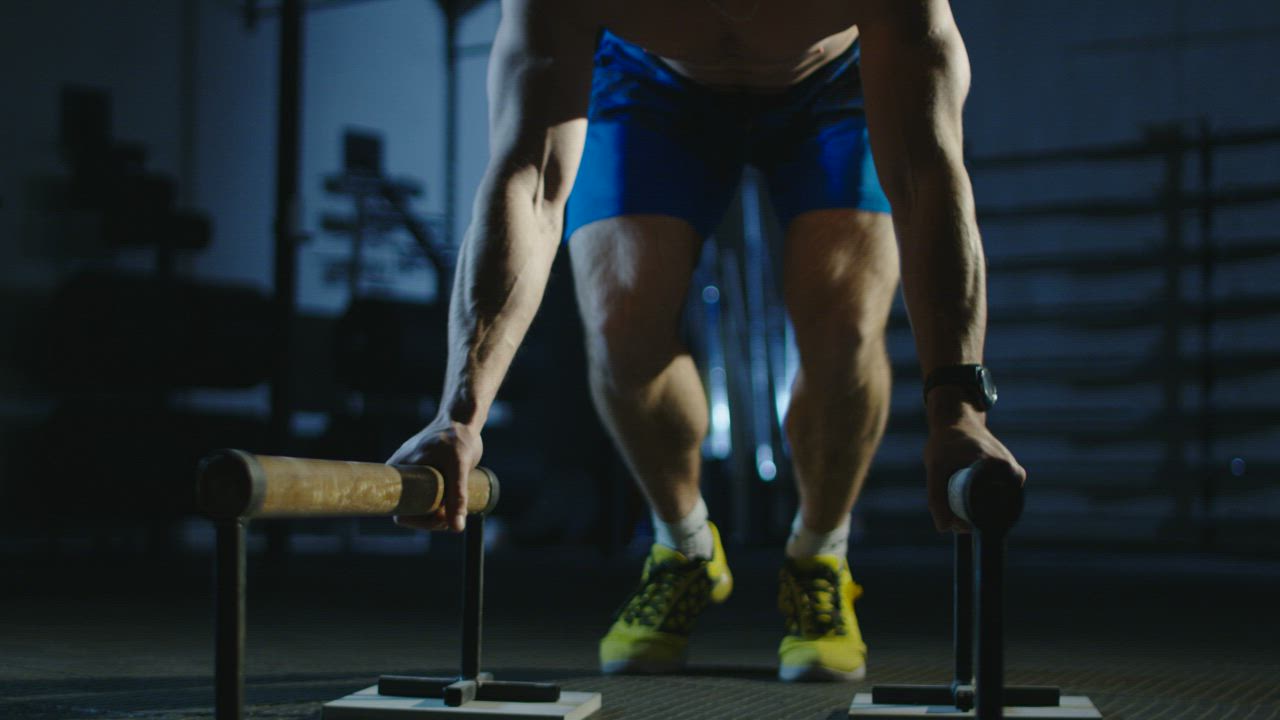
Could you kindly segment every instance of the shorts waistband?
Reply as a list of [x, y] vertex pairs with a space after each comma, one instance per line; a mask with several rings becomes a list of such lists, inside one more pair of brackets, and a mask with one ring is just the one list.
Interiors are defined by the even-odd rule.
[[646, 50], [604, 28], [601, 32], [596, 55], [615, 53], [624, 55], [632, 60], [643, 64], [653, 72], [662, 75], [664, 80], [677, 83], [714, 95], [737, 96], [793, 97], [807, 95], [814, 87], [821, 87], [857, 65], [860, 60], [860, 40], [856, 39], [847, 49], [796, 84], [773, 92], [755, 92], [744, 90], [728, 90], [704, 85], [676, 71], [659, 56]]

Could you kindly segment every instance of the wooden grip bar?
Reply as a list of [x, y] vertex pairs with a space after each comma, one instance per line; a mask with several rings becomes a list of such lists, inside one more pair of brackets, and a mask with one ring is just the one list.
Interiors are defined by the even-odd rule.
[[[238, 450], [219, 450], [201, 461], [198, 480], [198, 505], [203, 513], [214, 518], [237, 518], [428, 515], [444, 505], [445, 484], [442, 474], [434, 468], [426, 466], [390, 466], [385, 464], [304, 459], [251, 454]], [[486, 468], [476, 468], [468, 478], [468, 513], [489, 513], [498, 502], [499, 488], [496, 476]]]

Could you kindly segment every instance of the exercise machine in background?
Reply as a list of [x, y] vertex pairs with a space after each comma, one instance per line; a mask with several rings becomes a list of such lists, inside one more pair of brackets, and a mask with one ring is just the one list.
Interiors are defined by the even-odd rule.
[[351, 300], [356, 301], [362, 294], [362, 280], [366, 263], [365, 252], [372, 246], [390, 244], [389, 233], [403, 228], [413, 240], [413, 251], [394, 247], [400, 269], [411, 269], [425, 259], [435, 274], [438, 302], [451, 282], [457, 252], [433, 226], [443, 221], [441, 217], [425, 217], [415, 212], [410, 205], [412, 199], [423, 195], [423, 184], [410, 178], [388, 176], [384, 169], [383, 138], [374, 132], [348, 129], [343, 138], [344, 166], [342, 172], [325, 177], [324, 184], [326, 192], [351, 200], [351, 214], [328, 213], [322, 216], [322, 228], [328, 232], [347, 238], [351, 248], [345, 259], [332, 263], [325, 274], [327, 279], [345, 278]]

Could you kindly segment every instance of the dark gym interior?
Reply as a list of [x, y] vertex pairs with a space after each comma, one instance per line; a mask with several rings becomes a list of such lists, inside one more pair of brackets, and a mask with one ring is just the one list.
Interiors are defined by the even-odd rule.
[[[382, 462], [436, 413], [444, 374], [448, 289], [487, 155], [485, 73], [499, 11], [498, 0], [6, 0], [0, 13], [0, 427], [0, 719], [214, 718], [214, 526], [196, 511], [197, 463], [218, 448], [309, 458]], [[1280, 123], [1280, 5], [1262, 0], [1087, 2], [954, 1], [975, 78], [965, 110], [965, 149], [987, 256], [990, 309], [986, 361], [999, 375], [1001, 400], [989, 421], [1028, 470], [1024, 514], [1008, 538], [1005, 601], [1008, 680], [1087, 695], [1107, 719], [1280, 718]], [[843, 718], [855, 693], [877, 684], [947, 681], [951, 648], [951, 538], [936, 532], [925, 508], [920, 372], [902, 299], [893, 309], [887, 338], [895, 378], [889, 427], [853, 516], [849, 566], [866, 592], [857, 607], [870, 650], [865, 682], [785, 685], [775, 678], [777, 562], [797, 504], [780, 417], [798, 360], [779, 297], [779, 229], [761, 179], [749, 172], [698, 266], [685, 314], [685, 336], [701, 369], [711, 408], [702, 489], [733, 560], [738, 592], [700, 620], [686, 672], [668, 677], [602, 677], [595, 646], [635, 579], [654, 535], [646, 508], [592, 406], [568, 259], [561, 249], [542, 307], [489, 416], [483, 461], [502, 481], [501, 503], [487, 521], [484, 665], [496, 674], [604, 694], [599, 718]], [[464, 539], [362, 518], [253, 521], [247, 537], [246, 718], [319, 719], [321, 705], [391, 674], [451, 674], [458, 664]]]

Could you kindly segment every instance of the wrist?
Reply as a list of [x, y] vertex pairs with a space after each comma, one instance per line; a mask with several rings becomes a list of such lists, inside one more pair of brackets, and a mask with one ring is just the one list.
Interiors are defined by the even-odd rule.
[[927, 421], [930, 428], [950, 426], [964, 422], [985, 425], [987, 413], [965, 388], [954, 386], [938, 386], [931, 389], [925, 399]]
[[924, 385], [924, 400], [932, 421], [935, 417], [942, 422], [950, 422], [972, 411], [976, 411], [983, 416], [993, 407], [998, 397], [998, 392], [989, 369], [979, 363], [966, 363], [935, 367], [926, 374]]
[[437, 417], [437, 422], [443, 422], [453, 425], [461, 425], [478, 432], [484, 424], [487, 413], [487, 405], [483, 406], [467, 393], [450, 398], [446, 398], [441, 407]]

